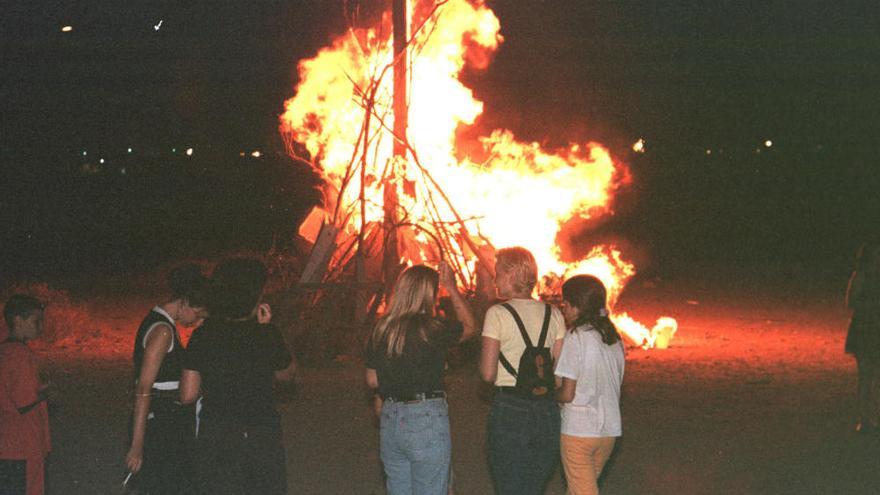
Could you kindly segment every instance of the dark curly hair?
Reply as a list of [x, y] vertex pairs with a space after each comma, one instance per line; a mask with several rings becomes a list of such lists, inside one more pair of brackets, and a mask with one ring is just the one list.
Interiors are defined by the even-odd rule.
[[186, 300], [189, 306], [199, 308], [207, 306], [211, 295], [209, 280], [203, 272], [200, 265], [193, 263], [186, 263], [177, 266], [170, 271], [167, 278], [167, 283], [171, 293], [172, 300], [182, 299]]

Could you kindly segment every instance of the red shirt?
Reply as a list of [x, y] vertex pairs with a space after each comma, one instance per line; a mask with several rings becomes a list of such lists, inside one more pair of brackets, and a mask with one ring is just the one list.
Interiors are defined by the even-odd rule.
[[42, 387], [38, 374], [37, 356], [23, 342], [9, 341], [0, 344], [0, 459], [29, 459], [46, 457], [51, 448], [49, 432], [47, 403], [43, 401], [24, 415], [17, 410], [38, 401], [38, 392]]

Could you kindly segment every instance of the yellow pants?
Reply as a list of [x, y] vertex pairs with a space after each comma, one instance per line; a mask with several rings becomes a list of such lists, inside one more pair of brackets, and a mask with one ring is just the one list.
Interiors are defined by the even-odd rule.
[[571, 436], [562, 434], [561, 439], [561, 456], [570, 495], [599, 495], [597, 481], [603, 469], [613, 450], [616, 439], [615, 437], [602, 437], [596, 438]]

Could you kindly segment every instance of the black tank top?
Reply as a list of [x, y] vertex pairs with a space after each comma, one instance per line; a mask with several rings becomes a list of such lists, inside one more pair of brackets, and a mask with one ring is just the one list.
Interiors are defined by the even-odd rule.
[[172, 349], [168, 351], [160, 366], [154, 383], [171, 382], [178, 382], [182, 371], [182, 345], [174, 322], [164, 315], [152, 309], [141, 323], [136, 334], [133, 356], [135, 381], [139, 380], [144, 357], [144, 340], [149, 330], [158, 323], [163, 323], [171, 327], [173, 343]]

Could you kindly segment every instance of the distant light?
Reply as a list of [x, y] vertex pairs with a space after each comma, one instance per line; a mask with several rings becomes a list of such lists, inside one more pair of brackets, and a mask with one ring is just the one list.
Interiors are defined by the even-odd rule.
[[129, 147], [128, 149], [127, 147], [127, 152], [129, 153], [133, 153], [131, 152], [133, 151], [131, 147]]
[[187, 156], [192, 156], [193, 154], [193, 148], [187, 148], [186, 153]]
[[102, 164], [106, 163], [105, 162], [105, 159], [101, 158], [100, 160], [99, 158], [99, 163]]
[[164, 21], [165, 20], [160, 19], [160, 20], [157, 24], [153, 26], [154, 30], [155, 31], [159, 31]]
[[762, 150], [761, 148], [756, 148], [755, 150], [756, 154], [760, 154]]
[[174, 153], [176, 153], [176, 148], [172, 148], [171, 152]]
[[245, 152], [243, 151], [242, 150], [239, 154], [240, 157], [244, 157], [245, 156]]
[[764, 142], [765, 147], [769, 148], [773, 146], [773, 142], [769, 139]]
[[126, 175], [127, 173], [127, 169], [124, 167], [120, 169], [120, 174], [122, 175]]
[[261, 156], [261, 152], [258, 150], [256, 150], [251, 153], [251, 156], [255, 158], [260, 158]]
[[62, 33], [63, 32], [71, 32], [73, 29], [74, 28], [70, 25], [66, 25], [61, 28]]
[[85, 150], [82, 151], [82, 156], [87, 156], [87, 151]]
[[710, 155], [712, 154], [712, 150], [710, 149], [706, 149], [706, 155]]
[[645, 151], [645, 142], [643, 138], [641, 138], [633, 144], [632, 148], [634, 152], [639, 153], [644, 153]]

